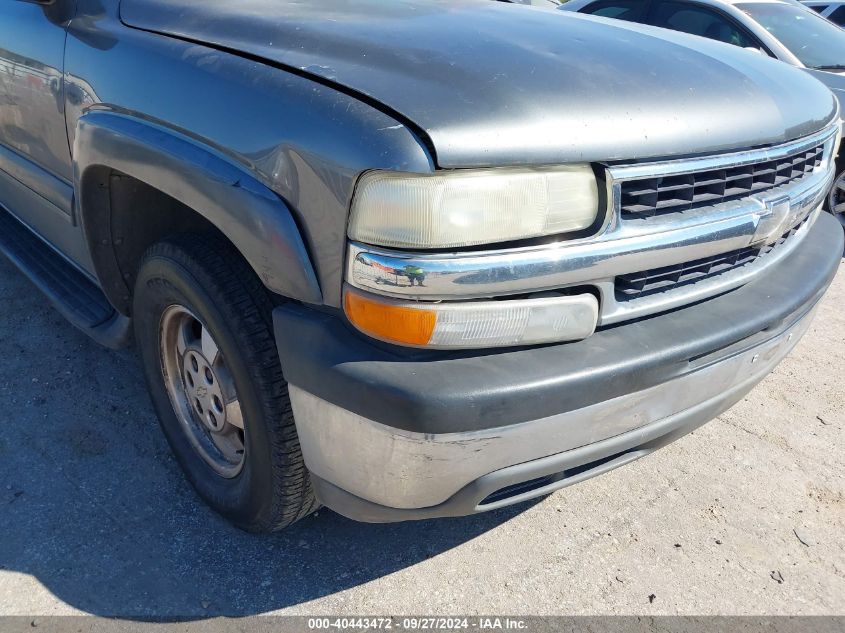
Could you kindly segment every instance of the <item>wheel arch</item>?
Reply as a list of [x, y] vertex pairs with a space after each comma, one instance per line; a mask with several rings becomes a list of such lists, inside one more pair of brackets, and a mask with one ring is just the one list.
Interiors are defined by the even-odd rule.
[[244, 169], [217, 152], [185, 136], [156, 124], [114, 112], [92, 111], [79, 119], [74, 145], [74, 175], [77, 198], [75, 212], [85, 234], [99, 281], [109, 300], [121, 313], [130, 314], [134, 274], [133, 265], [150, 243], [174, 233], [213, 227], [227, 238], [243, 256], [269, 291], [308, 303], [322, 303], [322, 296], [313, 265], [293, 213], [283, 200]]

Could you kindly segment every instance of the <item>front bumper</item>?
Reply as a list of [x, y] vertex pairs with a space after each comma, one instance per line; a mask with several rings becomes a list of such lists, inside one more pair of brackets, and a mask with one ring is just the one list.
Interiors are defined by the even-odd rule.
[[345, 515], [366, 521], [388, 521], [469, 514], [533, 498], [601, 473], [653, 451], [708, 420], [738, 401], [790, 351], [810, 324], [814, 308], [835, 274], [843, 251], [842, 230], [832, 217], [820, 216], [800, 247], [762, 276], [732, 292], [683, 309], [600, 331], [579, 343], [483, 353], [412, 352], [373, 344], [352, 333], [339, 319], [290, 304], [275, 310], [276, 334], [305, 460], [321, 502]]

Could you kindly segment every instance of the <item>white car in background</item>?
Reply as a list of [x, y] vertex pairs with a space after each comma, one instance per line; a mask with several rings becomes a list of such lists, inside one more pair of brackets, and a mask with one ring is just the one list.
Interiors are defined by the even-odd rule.
[[[836, 94], [845, 112], [845, 31], [821, 16], [817, 12], [794, 0], [568, 0], [560, 9], [656, 26], [716, 40], [757, 51], [803, 69], [817, 78]], [[837, 158], [837, 179], [828, 197], [828, 208], [845, 226], [845, 150]]]
[[553, 9], [561, 5], [561, 0], [496, 0], [502, 2], [503, 2], [541, 7]]

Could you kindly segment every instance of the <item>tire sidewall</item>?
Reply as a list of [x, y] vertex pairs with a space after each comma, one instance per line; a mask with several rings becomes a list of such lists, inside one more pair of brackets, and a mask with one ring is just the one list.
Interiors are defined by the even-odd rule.
[[831, 213], [835, 215], [842, 215], [836, 213], [834, 209], [833, 200], [836, 191], [837, 185], [840, 181], [845, 181], [845, 169], [840, 170], [840, 165], [837, 165], [837, 173], [834, 181], [830, 191], [827, 197], [826, 204], [827, 210]]

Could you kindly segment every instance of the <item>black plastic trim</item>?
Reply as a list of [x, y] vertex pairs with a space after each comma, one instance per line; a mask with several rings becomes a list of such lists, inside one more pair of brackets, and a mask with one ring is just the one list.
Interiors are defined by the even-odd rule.
[[111, 303], [124, 313], [128, 313], [130, 292], [121, 273], [108, 229], [109, 201], [102, 199], [103, 184], [101, 166], [137, 179], [187, 206], [219, 229], [243, 255], [269, 290], [285, 297], [317, 304], [322, 302], [322, 293], [307, 249], [288, 205], [276, 194], [241, 168], [213, 150], [171, 129], [115, 111], [96, 110], [87, 112], [77, 123], [75, 165], [81, 223], [100, 282]]

